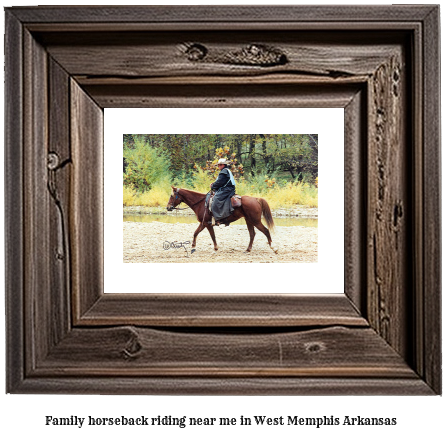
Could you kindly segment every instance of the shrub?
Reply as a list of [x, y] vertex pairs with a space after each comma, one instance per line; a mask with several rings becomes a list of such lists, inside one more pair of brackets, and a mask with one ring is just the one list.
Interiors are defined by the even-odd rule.
[[215, 181], [215, 177], [210, 175], [203, 169], [201, 167], [196, 165], [192, 177], [192, 189], [203, 193], [207, 193], [210, 189], [210, 184]]
[[246, 195], [256, 197], [262, 197], [266, 199], [272, 209], [284, 207], [289, 208], [298, 205], [305, 205], [311, 207], [318, 207], [318, 190], [314, 187], [302, 182], [288, 183], [284, 185], [280, 185], [271, 178], [272, 184], [270, 187], [267, 182], [263, 178], [259, 176], [250, 181], [242, 180], [238, 182], [236, 192], [241, 195]]
[[136, 198], [136, 193], [134, 189], [130, 186], [125, 186], [124, 184], [123, 189], [123, 206], [128, 206], [137, 205], [135, 204]]
[[134, 135], [134, 148], [124, 147], [123, 154], [127, 164], [126, 171], [123, 175], [124, 186], [130, 186], [138, 192], [142, 193], [148, 190], [161, 180], [170, 179], [169, 162], [168, 158], [161, 154], [161, 152], [151, 147], [145, 139]]
[[277, 185], [274, 189], [269, 191], [266, 198], [272, 208], [289, 207], [296, 205], [305, 205], [311, 207], [318, 207], [318, 192], [316, 188], [302, 182], [298, 182], [294, 183], [289, 183], [281, 187]]
[[143, 206], [154, 207], [163, 206], [161, 207], [166, 207], [169, 199], [170, 194], [162, 188], [155, 185], [151, 190], [138, 195], [136, 199], [137, 205]]

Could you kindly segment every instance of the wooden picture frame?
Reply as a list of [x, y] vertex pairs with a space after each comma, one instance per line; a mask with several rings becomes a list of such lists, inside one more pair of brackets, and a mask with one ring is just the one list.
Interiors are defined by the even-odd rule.
[[[441, 394], [440, 211], [440, 135], [439, 6], [265, 7], [159, 7], [31, 7], [6, 9], [6, 134], [5, 139], [7, 354], [7, 393], [287, 394]], [[172, 107], [226, 107], [345, 107], [345, 293], [321, 296], [281, 294], [259, 295], [103, 295], [103, 107]]]

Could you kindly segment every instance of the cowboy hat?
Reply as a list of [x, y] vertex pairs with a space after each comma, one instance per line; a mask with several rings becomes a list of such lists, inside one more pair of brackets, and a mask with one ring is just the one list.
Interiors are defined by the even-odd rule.
[[221, 158], [220, 160], [219, 158], [217, 165], [222, 164], [228, 166], [231, 164], [226, 158]]

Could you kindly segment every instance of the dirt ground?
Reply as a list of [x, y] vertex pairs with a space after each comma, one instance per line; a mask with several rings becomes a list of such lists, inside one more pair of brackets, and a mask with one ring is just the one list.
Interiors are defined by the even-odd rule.
[[123, 222], [124, 253], [123, 258], [124, 263], [194, 263], [198, 262], [231, 263], [316, 263], [318, 256], [318, 228], [298, 226], [286, 227], [277, 227], [272, 239], [278, 248], [277, 255], [269, 246], [266, 238], [260, 231], [256, 230], [256, 235], [251, 253], [245, 252], [249, 242], [249, 233], [246, 225], [235, 225], [214, 227], [219, 251], [214, 251], [213, 244], [207, 229], [203, 230], [198, 236], [196, 250], [191, 256], [191, 248], [194, 232], [199, 224], [186, 224], [180, 223], [170, 224], [158, 222], [147, 223], [137, 222]]

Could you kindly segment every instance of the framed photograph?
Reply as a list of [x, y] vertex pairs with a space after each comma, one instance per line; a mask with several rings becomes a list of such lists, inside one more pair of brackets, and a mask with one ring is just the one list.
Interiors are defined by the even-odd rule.
[[[322, 278], [328, 277], [340, 291], [344, 291], [344, 110], [340, 108], [170, 108], [127, 109], [105, 109], [104, 198], [105, 229], [104, 240], [105, 293], [144, 293], [150, 290], [144, 278], [149, 277], [151, 284], [162, 284], [174, 263], [175, 280], [167, 286], [158, 287], [156, 293], [251, 293], [268, 294], [275, 291], [275, 281], [295, 287], [277, 289], [279, 294], [334, 293], [324, 289]], [[216, 162], [223, 154], [229, 154], [234, 162], [231, 168], [236, 180], [236, 193], [258, 199], [253, 203], [267, 201], [271, 211], [271, 219], [261, 218], [260, 222], [266, 227], [270, 219], [274, 227], [270, 233], [272, 249], [264, 232], [257, 228], [249, 252], [250, 234], [244, 217], [213, 228], [218, 248], [216, 252], [208, 229], [199, 229], [201, 222], [212, 222], [212, 215], [204, 199], [217, 175]], [[193, 196], [201, 196], [195, 203], [195, 209], [184, 202], [168, 212], [167, 208], [173, 180], [180, 191], [191, 189]], [[121, 192], [121, 139], [125, 139], [124, 154], [123, 231], [121, 224], [121, 199], [115, 194]], [[219, 287], [214, 281], [220, 268], [226, 273]], [[334, 183], [318, 189], [318, 176]], [[281, 134], [244, 134], [259, 129]], [[317, 130], [318, 134], [292, 134], [304, 130]], [[255, 167], [251, 169], [251, 151], [253, 149]], [[225, 266], [207, 266], [208, 263], [223, 263]], [[143, 131], [147, 134], [123, 134]], [[180, 279], [198, 278], [197, 282]], [[147, 179], [152, 186], [146, 191]], [[171, 134], [156, 134], [151, 132], [167, 132]], [[193, 238], [196, 232], [195, 248]]]
[[[229, 394], [441, 394], [440, 72], [439, 6], [292, 6], [288, 7], [154, 6], [150, 7], [30, 7], [6, 9], [5, 138], [7, 357], [7, 393]], [[196, 278], [196, 290], [182, 293], [173, 287], [184, 282], [177, 263], [171, 263], [164, 280], [141, 279], [140, 293], [107, 292], [105, 209], [106, 110], [114, 108], [165, 109], [285, 109], [340, 108], [343, 114], [342, 174], [336, 178], [343, 181], [343, 237], [337, 252], [344, 265], [332, 276], [324, 275], [320, 284], [324, 293], [297, 293], [297, 276], [279, 281], [277, 277], [267, 293], [256, 293], [232, 280], [227, 293], [215, 293], [206, 281], [206, 291]], [[121, 179], [116, 197], [121, 200]], [[244, 264], [234, 264], [239, 272]]]

